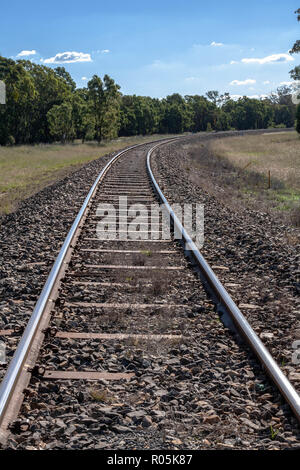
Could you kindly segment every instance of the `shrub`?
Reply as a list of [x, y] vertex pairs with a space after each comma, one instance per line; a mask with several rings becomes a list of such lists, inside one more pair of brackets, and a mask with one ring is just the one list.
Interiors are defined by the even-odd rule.
[[14, 145], [15, 143], [15, 138], [11, 135], [9, 135], [7, 139], [7, 145], [10, 146]]

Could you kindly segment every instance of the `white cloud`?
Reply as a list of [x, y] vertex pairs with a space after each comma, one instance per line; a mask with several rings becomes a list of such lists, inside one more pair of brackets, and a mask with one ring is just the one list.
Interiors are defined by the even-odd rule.
[[222, 47], [224, 44], [220, 42], [220, 43], [214, 41], [212, 42], [211, 42], [210, 46], [217, 47]]
[[252, 79], [247, 79], [243, 81], [236, 80], [232, 80], [234, 81], [230, 82], [230, 85], [235, 85], [239, 86], [244, 85], [248, 85], [255, 84], [256, 82], [256, 80]]
[[78, 52], [72, 51], [74, 52], [65, 52], [56, 54], [55, 56], [44, 60], [44, 63], [65, 63], [84, 62], [91, 62], [92, 60], [90, 54], [82, 53], [83, 52]]
[[267, 80], [262, 83], [265, 85], [267, 85], [271, 83], [269, 80]]
[[86, 81], [87, 79], [87, 77], [83, 76], [85, 77], [81, 77], [81, 80]]
[[92, 51], [92, 53], [102, 54], [106, 54], [112, 52], [108, 49], [101, 49], [103, 50], [97, 49], [99, 50]]
[[30, 51], [28, 50], [24, 50], [20, 52], [17, 56], [17, 57], [21, 57], [26, 56], [34, 55], [36, 54], [36, 50], [32, 50]]
[[237, 61], [233, 60], [229, 63], [232, 65], [232, 64], [236, 64], [239, 62]]
[[231, 95], [231, 98], [235, 100], [237, 100], [243, 97], [242, 95]]
[[266, 98], [269, 96], [265, 94], [261, 94], [259, 95], [254, 95], [248, 96], [248, 98], [253, 99], [261, 99]]
[[290, 86], [294, 84], [294, 82], [292, 81], [283, 81], [282, 83], [281, 81], [279, 85], [282, 86]]
[[269, 96], [265, 94], [257, 95], [258, 94], [254, 95], [239, 95], [233, 94], [235, 95], [231, 95], [231, 98], [235, 100], [237, 100], [244, 97], [245, 96], [250, 99], [261, 99], [266, 98]]
[[286, 53], [283, 53], [279, 54], [275, 54], [261, 58], [244, 58], [242, 59], [242, 63], [256, 63], [260, 64], [273, 63], [280, 63], [293, 61], [294, 59], [292, 56]]

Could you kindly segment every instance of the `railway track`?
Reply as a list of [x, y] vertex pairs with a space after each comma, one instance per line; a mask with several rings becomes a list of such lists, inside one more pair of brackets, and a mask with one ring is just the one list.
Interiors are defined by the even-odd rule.
[[[74, 448], [80, 447], [76, 436], [84, 425], [93, 438], [87, 445], [81, 437], [83, 448], [96, 445], [106, 436], [129, 436], [129, 446], [134, 444], [134, 432], [151, 432], [155, 443], [159, 433], [164, 435], [165, 442], [178, 447], [185, 442], [176, 436], [188, 434], [192, 425], [221, 427], [221, 415], [205, 398], [205, 389], [201, 389], [201, 384], [209, 383], [209, 365], [201, 348], [204, 333], [215, 343], [217, 334], [222, 336], [210, 359], [226, 369], [229, 361], [247, 361], [242, 365], [252, 379], [251, 369], [257, 368], [247, 350], [235, 345], [235, 352], [230, 351], [226, 339], [232, 345], [233, 335], [227, 331], [227, 339], [222, 338], [223, 327], [214, 313], [214, 304], [225, 323], [229, 321], [248, 344], [291, 407], [296, 417], [300, 420], [300, 398], [276, 364], [182, 227], [156, 182], [151, 169], [151, 155], [159, 144], [166, 146], [168, 142], [135, 146], [120, 153], [111, 160], [100, 174], [87, 197], [65, 241], [2, 383], [0, 391], [0, 435], [3, 445], [11, 438], [20, 444], [24, 441], [40, 442], [42, 433], [35, 431], [38, 422], [45, 422], [45, 409], [47, 417], [48, 441], [51, 449], [51, 425], [54, 435], [74, 436]], [[163, 203], [170, 212], [174, 228], [183, 234], [183, 241], [189, 244], [189, 249], [184, 251], [179, 242], [172, 237], [161, 239], [163, 227], [161, 218], [153, 224], [150, 240], [148, 215], [152, 204]], [[140, 239], [134, 238], [136, 210], [140, 212]], [[191, 357], [187, 353], [194, 344], [199, 345], [199, 358], [196, 347]], [[104, 233], [116, 233], [116, 239], [103, 239]], [[179, 424], [174, 436], [171, 422]], [[217, 373], [212, 378], [213, 388], [218, 377]], [[41, 448], [48, 448], [45, 436]], [[13, 333], [8, 330], [0, 332], [4, 336]], [[251, 390], [244, 384], [248, 394], [252, 397]], [[211, 315], [211, 325], [204, 317]], [[186, 396], [191, 394], [191, 407]], [[186, 411], [191, 416], [182, 419]], [[69, 399], [64, 403], [63, 395]], [[190, 381], [190, 387], [183, 386]]]

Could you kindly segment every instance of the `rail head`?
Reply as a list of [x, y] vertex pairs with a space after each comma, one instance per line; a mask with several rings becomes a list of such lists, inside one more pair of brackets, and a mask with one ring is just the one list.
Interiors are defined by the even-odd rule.
[[[47, 306], [60, 271], [65, 261], [66, 257], [81, 221], [91, 201], [99, 183], [114, 162], [126, 152], [146, 144], [142, 143], [126, 148], [111, 158], [100, 173], [90, 190], [64, 242], [57, 258], [53, 266], [17, 348], [8, 368], [0, 387], [0, 430], [6, 410], [15, 390], [21, 373], [24, 368], [30, 348], [39, 328], [42, 316]], [[293, 410], [296, 416], [300, 422], [300, 397], [280, 369], [244, 317], [201, 254], [181, 224], [165, 197], [155, 179], [151, 167], [151, 154], [159, 146], [176, 140], [186, 136], [174, 137], [176, 138], [162, 139], [154, 146], [150, 150], [147, 155], [147, 167], [150, 178], [159, 197], [163, 201], [171, 216], [175, 225], [182, 233], [200, 267], [223, 302], [240, 330], [267, 370], [269, 374]]]
[[154, 151], [165, 143], [159, 143], [149, 150], [147, 156], [147, 169], [153, 185], [160, 199], [163, 203], [172, 220], [177, 232], [182, 234], [182, 238], [200, 269], [205, 278], [208, 282], [217, 298], [221, 300], [232, 320], [242, 336], [260, 361], [268, 374], [290, 406], [300, 424], [300, 397], [296, 390], [282, 371], [260, 339], [254, 331], [242, 313], [200, 252], [190, 236], [184, 228], [160, 188], [154, 176], [151, 166], [151, 157]]
[[85, 199], [83, 204], [72, 225], [52, 268], [36, 304], [33, 312], [26, 327], [13, 357], [10, 363], [6, 373], [1, 383], [0, 392], [0, 427], [10, 399], [16, 386], [17, 381], [25, 362], [33, 340], [35, 336], [46, 306], [49, 301], [53, 287], [59, 272], [63, 264], [68, 250], [84, 214], [99, 182], [113, 162], [125, 152], [129, 149], [120, 152], [116, 155], [107, 163], [98, 176]]
[[24, 369], [29, 370], [26, 361], [32, 344], [35, 339], [45, 310], [51, 298], [51, 294], [59, 274], [65, 262], [66, 256], [83, 217], [96, 190], [99, 183], [112, 165], [118, 159], [125, 153], [138, 147], [157, 142], [167, 142], [183, 137], [166, 138], [147, 143], [142, 143], [134, 145], [122, 150], [112, 157], [99, 174], [87, 195], [70, 229], [52, 268], [26, 327], [15, 352], [13, 357], [10, 362], [8, 368], [0, 386], [0, 439], [1, 437], [1, 430], [5, 414], [15, 390], [20, 376]]

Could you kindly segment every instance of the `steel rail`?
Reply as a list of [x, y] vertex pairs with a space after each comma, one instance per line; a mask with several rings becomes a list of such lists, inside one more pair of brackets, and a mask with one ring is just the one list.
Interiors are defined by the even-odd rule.
[[[54, 286], [64, 262], [67, 253], [85, 212], [94, 194], [99, 183], [105, 175], [108, 170], [115, 161], [125, 153], [136, 148], [147, 144], [147, 142], [129, 147], [121, 151], [108, 162], [99, 174], [86, 197], [82, 206], [74, 221], [51, 270], [46, 282], [36, 304], [33, 312], [30, 318], [4, 377], [0, 385], [0, 428], [3, 422], [6, 410], [12, 398], [20, 376], [25, 366], [25, 363], [30, 351], [31, 346], [35, 338], [44, 313], [45, 309], [48, 304]], [[168, 142], [181, 137], [175, 137], [170, 139], [160, 139], [160, 141]], [[159, 142], [157, 140], [148, 144]]]
[[[6, 410], [11, 400], [20, 376], [25, 367], [25, 363], [30, 351], [31, 346], [35, 338], [45, 310], [60, 272], [65, 262], [66, 255], [76, 234], [82, 219], [96, 190], [99, 183], [113, 163], [123, 154], [148, 143], [141, 143], [127, 148], [121, 151], [110, 160], [100, 173], [90, 190], [78, 214], [75, 219], [49, 275], [32, 314], [0, 386], [0, 428], [2, 424]], [[200, 267], [219, 297], [223, 302], [237, 325], [253, 349], [292, 408], [300, 421], [300, 400], [299, 396], [243, 316], [240, 311], [206, 262], [172, 210], [160, 189], [152, 173], [150, 162], [152, 152], [160, 145], [172, 142], [185, 136], [163, 139], [148, 144], [159, 143], [151, 148], [147, 155], [147, 167], [149, 175], [157, 193], [166, 206], [173, 220], [174, 224], [182, 233]]]
[[182, 234], [183, 239], [187, 245], [189, 250], [217, 297], [222, 302], [234, 323], [243, 337], [250, 346], [252, 350], [265, 368], [268, 374], [276, 385], [290, 406], [299, 422], [300, 422], [300, 396], [294, 388], [270, 354], [270, 353], [256, 334], [233, 300], [198, 249], [172, 209], [160, 188], [153, 174], [151, 167], [151, 154], [163, 143], [160, 143], [151, 148], [148, 152], [147, 157], [147, 170], [156, 191], [160, 199], [164, 204], [170, 216], [177, 231]]

